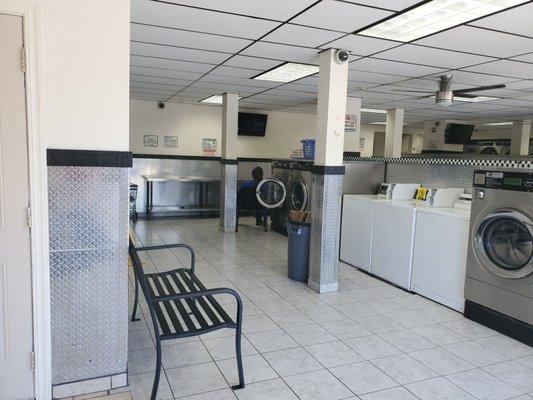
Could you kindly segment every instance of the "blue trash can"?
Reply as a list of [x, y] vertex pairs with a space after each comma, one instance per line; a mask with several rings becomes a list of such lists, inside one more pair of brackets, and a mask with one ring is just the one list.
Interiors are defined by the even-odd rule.
[[288, 237], [288, 278], [301, 282], [307, 282], [308, 278], [309, 268], [310, 235], [310, 223], [302, 222], [297, 222], [289, 220], [287, 229]]

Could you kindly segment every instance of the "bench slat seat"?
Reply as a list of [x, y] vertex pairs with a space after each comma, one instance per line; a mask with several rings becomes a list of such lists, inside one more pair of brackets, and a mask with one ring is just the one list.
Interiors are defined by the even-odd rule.
[[[235, 329], [235, 345], [239, 382], [233, 389], [241, 389], [245, 387], [244, 380], [241, 347], [242, 323], [242, 302], [239, 295], [231, 288], [221, 288], [207, 289], [195, 274], [195, 253], [191, 246], [184, 244], [161, 245], [136, 248], [130, 237], [129, 252], [135, 275], [135, 298], [131, 321], [140, 321], [136, 317], [139, 298], [139, 287], [142, 289], [154, 327], [157, 354], [155, 375], [150, 400], [156, 400], [161, 370], [161, 341], [199, 335], [223, 328]], [[189, 250], [191, 257], [191, 268], [180, 268], [157, 273], [145, 273], [138, 252], [168, 249], [183, 248]], [[236, 319], [231, 318], [215, 298], [218, 295], [232, 295], [237, 305]]]

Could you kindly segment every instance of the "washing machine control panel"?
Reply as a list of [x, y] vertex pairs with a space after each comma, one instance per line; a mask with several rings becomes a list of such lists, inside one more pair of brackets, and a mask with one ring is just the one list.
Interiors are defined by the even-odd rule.
[[[476, 170], [474, 173], [474, 187], [477, 188], [498, 189], [516, 191], [529, 192], [533, 192], [533, 172], [505, 171], [494, 171]], [[482, 191], [477, 189], [476, 194], [485, 193]]]

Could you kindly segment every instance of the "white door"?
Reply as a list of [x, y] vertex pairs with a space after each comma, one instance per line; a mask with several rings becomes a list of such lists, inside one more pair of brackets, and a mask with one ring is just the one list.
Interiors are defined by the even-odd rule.
[[30, 240], [27, 213], [29, 198], [28, 158], [24, 74], [22, 70], [23, 24], [22, 17], [0, 14], [0, 251], [0, 400], [28, 399], [33, 397], [32, 349], [33, 345], [32, 322], [31, 271]]

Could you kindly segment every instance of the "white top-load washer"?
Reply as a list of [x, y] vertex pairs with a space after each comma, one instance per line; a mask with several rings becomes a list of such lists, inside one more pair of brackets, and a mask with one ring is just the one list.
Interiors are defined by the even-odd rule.
[[371, 273], [389, 282], [407, 290], [411, 289], [411, 273], [416, 216], [417, 209], [413, 201], [388, 200], [375, 204], [374, 209], [371, 255]]
[[420, 185], [416, 184], [382, 184], [377, 195], [344, 195], [342, 216], [341, 233], [340, 260], [367, 272], [371, 272], [372, 244], [374, 221], [374, 206], [385, 201], [389, 198], [408, 200], [412, 199], [416, 190]]
[[451, 207], [437, 208], [424, 205], [418, 205], [416, 222], [411, 287], [412, 291], [458, 311], [462, 312], [464, 308], [464, 291], [469, 230], [470, 212], [469, 205], [465, 207]]

